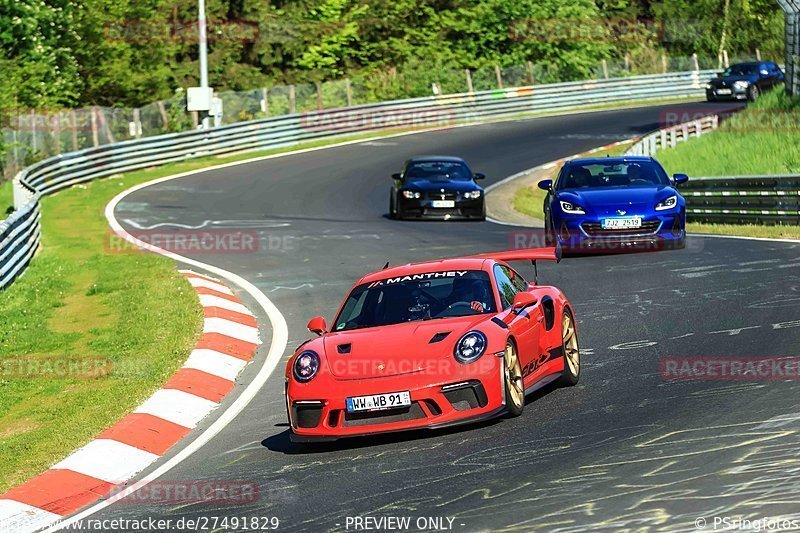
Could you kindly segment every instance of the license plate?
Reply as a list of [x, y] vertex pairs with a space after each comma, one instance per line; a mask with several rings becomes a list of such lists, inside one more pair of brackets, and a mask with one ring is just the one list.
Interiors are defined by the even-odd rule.
[[718, 89], [716, 92], [717, 94], [722, 95], [728, 95], [732, 94], [732, 90], [728, 88], [723, 88], [725, 89]]
[[353, 413], [353, 412], [370, 411], [407, 407], [411, 406], [410, 391], [397, 392], [348, 398], [346, 400], [347, 411]]
[[432, 202], [432, 206], [435, 208], [454, 208], [455, 206], [455, 201], [451, 200], [436, 200]]
[[622, 218], [604, 219], [602, 222], [602, 229], [637, 229], [642, 227], [642, 219], [638, 217], [631, 217], [627, 218]]

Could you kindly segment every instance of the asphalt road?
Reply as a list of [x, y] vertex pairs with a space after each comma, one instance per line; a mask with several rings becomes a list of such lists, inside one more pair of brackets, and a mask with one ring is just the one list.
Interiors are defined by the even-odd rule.
[[[419, 517], [448, 517], [454, 531], [509, 530], [695, 530], [695, 520], [703, 517], [711, 528], [714, 517], [797, 515], [800, 496], [800, 396], [796, 382], [667, 381], [659, 373], [659, 360], [669, 356], [797, 356], [800, 322], [800, 246], [783, 243], [692, 237], [686, 250], [570, 259], [540, 267], [540, 282], [560, 286], [575, 305], [584, 363], [580, 386], [568, 389], [547, 388], [529, 399], [523, 417], [442, 432], [419, 432], [347, 441], [312, 449], [289, 445], [283, 398], [283, 366], [277, 369], [257, 399], [221, 434], [166, 476], [171, 480], [245, 480], [259, 483], [260, 498], [251, 504], [113, 504], [94, 518], [278, 516], [283, 531], [347, 530], [348, 517], [412, 516], [411, 528], [436, 529], [433, 523], [416, 523]], [[119, 204], [116, 215], [129, 228], [158, 224], [253, 229], [264, 237], [258, 253], [200, 255], [195, 258], [238, 273], [257, 285], [281, 310], [289, 324], [290, 344], [284, 357], [310, 335], [304, 328], [308, 318], [321, 314], [329, 319], [355, 279], [389, 261], [393, 264], [509, 248], [519, 229], [488, 223], [394, 222], [386, 218], [390, 176], [409, 155], [436, 153], [464, 156], [492, 182], [538, 164], [657, 128], [663, 108], [647, 108], [515, 121], [385, 139], [263, 161], [195, 175], [143, 189]], [[242, 378], [252, 379], [253, 367]]]

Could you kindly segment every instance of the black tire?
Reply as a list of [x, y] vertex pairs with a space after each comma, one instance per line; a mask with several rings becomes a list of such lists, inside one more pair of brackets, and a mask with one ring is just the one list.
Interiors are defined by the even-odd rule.
[[706, 98], [708, 103], [709, 102], [716, 102], [716, 98], [711, 94], [707, 93]]
[[389, 216], [390, 219], [397, 219], [396, 196], [394, 192], [390, 192]]
[[[564, 387], [572, 386], [576, 385], [579, 381], [581, 369], [580, 356], [580, 351], [574, 317], [570, 309], [565, 307], [562, 317], [561, 323], [562, 337], [562, 345], [561, 347], [564, 360], [564, 371], [558, 381], [558, 385]], [[574, 358], [569, 355], [574, 353]]]
[[747, 95], [747, 99], [751, 102], [755, 102], [761, 96], [761, 92], [758, 86], [753, 84], [748, 88]]
[[525, 404], [524, 382], [523, 382], [521, 365], [516, 345], [510, 337], [506, 344], [506, 351], [504, 356], [503, 377], [507, 411], [506, 412], [507, 417], [511, 418], [520, 416], [523, 412]]

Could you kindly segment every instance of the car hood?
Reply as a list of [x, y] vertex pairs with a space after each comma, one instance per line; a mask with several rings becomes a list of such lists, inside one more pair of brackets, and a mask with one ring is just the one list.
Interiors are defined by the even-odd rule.
[[712, 86], [717, 87], [732, 87], [736, 81], [746, 81], [750, 83], [755, 83], [759, 77], [756, 75], [744, 75], [742, 76], [732, 76], [721, 78], [713, 78], [710, 82]]
[[435, 193], [442, 192], [442, 188], [446, 192], [468, 192], [482, 189], [478, 185], [471, 181], [461, 181], [445, 179], [417, 179], [407, 181], [404, 188], [415, 191], [426, 192], [431, 192]]
[[[490, 319], [491, 315], [484, 314], [460, 317], [403, 323], [394, 325], [331, 333], [323, 337], [325, 357], [332, 374], [338, 378], [347, 379], [360, 379], [405, 374], [422, 371], [433, 362], [446, 358], [453, 358], [454, 345], [463, 334]], [[433, 342], [434, 338], [440, 338], [447, 334], [443, 339]]]
[[562, 191], [557, 195], [557, 199], [575, 203], [587, 210], [587, 214], [605, 215], [610, 214], [619, 215], [618, 211], [625, 211], [629, 215], [653, 212], [652, 211], [657, 203], [676, 193], [675, 189], [666, 185], [661, 185], [650, 187], [609, 187], [589, 189], [574, 189]]

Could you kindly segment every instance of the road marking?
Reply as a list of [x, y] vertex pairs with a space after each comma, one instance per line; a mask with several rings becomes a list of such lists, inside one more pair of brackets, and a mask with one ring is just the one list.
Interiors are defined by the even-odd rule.
[[3, 527], [3, 532], [35, 531], [56, 522], [62, 518], [60, 515], [12, 500], [4, 499], [0, 501], [0, 523]]
[[188, 428], [194, 428], [201, 420], [219, 405], [214, 402], [176, 389], [159, 389], [152, 396], [136, 409], [134, 413], [150, 414]]
[[184, 365], [184, 368], [191, 368], [233, 381], [235, 381], [240, 371], [247, 365], [247, 361], [233, 357], [211, 349], [195, 349], [191, 353], [188, 359]]
[[230, 295], [233, 295], [233, 293], [229, 288], [224, 285], [203, 278], [195, 277], [188, 277], [190, 284], [194, 287], [204, 287], [219, 292]]
[[258, 328], [253, 327], [222, 318], [204, 318], [204, 332], [209, 333], [217, 333], [231, 337], [249, 343], [256, 344], [260, 343], [258, 332]]
[[210, 294], [199, 294], [199, 298], [200, 302], [203, 307], [217, 307], [244, 314], [251, 314], [247, 307], [242, 304]]
[[122, 480], [129, 479], [155, 461], [160, 456], [123, 443], [108, 439], [96, 439], [52, 467], [52, 469], [64, 469], [72, 471], [111, 483], [118, 483]]

